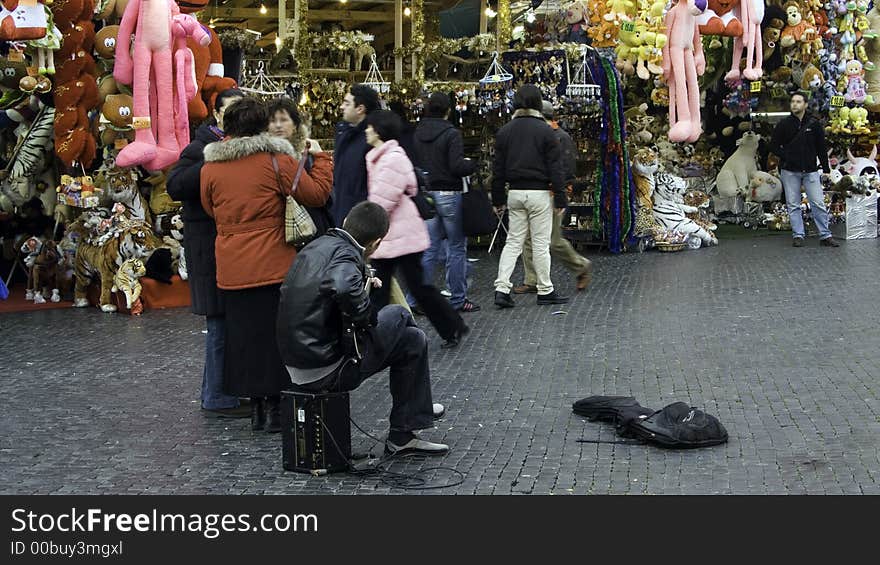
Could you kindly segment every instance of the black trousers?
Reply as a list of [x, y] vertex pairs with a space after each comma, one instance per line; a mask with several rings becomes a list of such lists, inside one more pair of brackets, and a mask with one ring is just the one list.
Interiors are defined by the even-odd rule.
[[448, 340], [454, 338], [457, 332], [464, 327], [464, 322], [459, 314], [431, 283], [426, 285], [422, 263], [422, 253], [414, 253], [390, 259], [371, 259], [371, 265], [376, 269], [376, 275], [382, 282], [382, 288], [372, 290], [371, 299], [376, 308], [381, 308], [387, 305], [389, 301], [391, 279], [394, 275], [395, 271], [399, 269], [409, 291], [423, 310], [431, 323], [443, 339]]
[[362, 357], [358, 365], [347, 361], [334, 373], [315, 382], [304, 385], [294, 385], [293, 388], [312, 392], [331, 391], [337, 392], [354, 390], [366, 379], [390, 367], [390, 390], [392, 397], [392, 407], [390, 415], [390, 429], [394, 431], [411, 431], [433, 427], [433, 416], [432, 399], [428, 361], [427, 338], [422, 330], [418, 328], [410, 313], [402, 306], [392, 305], [384, 307], [378, 314], [378, 324], [368, 332], [360, 332], [358, 346]]

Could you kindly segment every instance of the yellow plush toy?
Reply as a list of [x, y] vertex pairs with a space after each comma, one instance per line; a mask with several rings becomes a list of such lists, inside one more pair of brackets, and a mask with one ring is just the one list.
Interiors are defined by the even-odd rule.
[[853, 134], [870, 134], [871, 130], [868, 126], [868, 110], [862, 107], [857, 107], [850, 109], [849, 114], [850, 129]]
[[606, 21], [618, 23], [622, 21], [628, 21], [632, 20], [636, 13], [636, 3], [632, 0], [607, 0], [605, 4], [608, 9], [608, 11], [603, 17]]
[[646, 80], [650, 79], [651, 74], [658, 75], [662, 75], [662, 50], [667, 42], [667, 37], [665, 34], [648, 31], [642, 34], [643, 44], [639, 50], [639, 54], [637, 66], [637, 74], [641, 79]]
[[845, 106], [838, 109], [832, 116], [830, 123], [827, 127], [831, 133], [839, 134], [841, 133], [848, 134], [852, 133], [848, 126], [850, 118], [850, 108]]
[[645, 31], [644, 27], [634, 22], [625, 22], [620, 27], [618, 34], [619, 43], [616, 49], [617, 58], [616, 65], [619, 70], [626, 75], [630, 75], [634, 74], [635, 70], [634, 64], [638, 62], [640, 58], [640, 48], [643, 44], [643, 35]]

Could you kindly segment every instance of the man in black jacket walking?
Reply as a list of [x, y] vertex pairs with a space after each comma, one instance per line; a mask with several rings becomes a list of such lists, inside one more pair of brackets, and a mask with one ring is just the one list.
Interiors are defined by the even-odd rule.
[[447, 240], [446, 267], [446, 282], [451, 294], [450, 303], [457, 311], [474, 312], [480, 307], [467, 299], [467, 242], [462, 221], [462, 179], [474, 173], [477, 162], [464, 157], [462, 134], [449, 122], [450, 100], [446, 93], [435, 92], [429, 98], [425, 116], [417, 126], [414, 137], [415, 164], [427, 172], [437, 212], [436, 218], [426, 221], [432, 243], [424, 253], [422, 261], [425, 275], [429, 280], [433, 280], [433, 274], [443, 240]]
[[[550, 245], [553, 221], [566, 207], [560, 145], [552, 128], [546, 122], [542, 114], [542, 94], [535, 85], [526, 84], [519, 88], [514, 99], [514, 119], [499, 130], [496, 139], [492, 184], [493, 203], [499, 215], [506, 207], [509, 211], [509, 234], [501, 255], [495, 287], [495, 305], [502, 309], [515, 306], [510, 294], [512, 287], [510, 280], [516, 261], [521, 254], [525, 238], [530, 235], [533, 249], [533, 262], [537, 279], [538, 304], [562, 304], [569, 300], [556, 292], [550, 278]], [[504, 191], [509, 184], [509, 192]]]
[[386, 443], [386, 455], [414, 453], [441, 454], [448, 452], [448, 446], [419, 439], [413, 432], [433, 426], [434, 417], [442, 416], [444, 406], [432, 403], [426, 336], [405, 308], [395, 305], [386, 306], [376, 313], [370, 303], [369, 290], [372, 285], [381, 285], [381, 281], [369, 275], [365, 260], [376, 249], [389, 228], [388, 215], [382, 207], [372, 202], [362, 202], [351, 209], [341, 229], [334, 229], [310, 243], [298, 253], [282, 285], [277, 326], [278, 348], [293, 382], [299, 389], [314, 392], [355, 390], [365, 379], [390, 367], [390, 386], [392, 398], [390, 429]]
[[803, 247], [805, 233], [801, 205], [801, 187], [806, 192], [810, 205], [811, 214], [820, 235], [820, 245], [834, 247], [840, 246], [833, 238], [829, 226], [829, 217], [824, 202], [824, 196], [818, 166], [819, 161], [825, 174], [830, 173], [830, 168], [823, 128], [816, 120], [806, 114], [806, 97], [798, 92], [791, 95], [790, 103], [791, 115], [782, 120], [774, 129], [770, 145], [770, 152], [780, 159], [780, 175], [785, 194], [793, 235], [793, 247]]

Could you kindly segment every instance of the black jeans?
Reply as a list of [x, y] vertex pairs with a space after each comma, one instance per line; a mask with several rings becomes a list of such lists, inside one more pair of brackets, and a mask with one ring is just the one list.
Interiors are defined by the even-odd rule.
[[390, 390], [392, 397], [392, 407], [390, 415], [390, 428], [394, 431], [412, 431], [433, 427], [433, 412], [426, 335], [416, 325], [410, 313], [403, 306], [394, 305], [383, 308], [378, 314], [378, 324], [368, 332], [360, 332], [358, 344], [362, 358], [359, 364], [353, 364], [347, 361], [334, 373], [315, 382], [304, 385], [296, 385], [292, 388], [314, 392], [327, 391], [348, 391], [356, 389], [364, 380], [390, 367]]
[[464, 322], [460, 316], [436, 287], [431, 284], [426, 284], [422, 262], [422, 253], [414, 253], [390, 259], [372, 259], [371, 263], [376, 271], [376, 275], [382, 282], [382, 288], [372, 290], [371, 300], [375, 307], [380, 308], [388, 305], [391, 280], [399, 266], [407, 288], [439, 334], [443, 339], [448, 340], [456, 337], [456, 333], [464, 327]]

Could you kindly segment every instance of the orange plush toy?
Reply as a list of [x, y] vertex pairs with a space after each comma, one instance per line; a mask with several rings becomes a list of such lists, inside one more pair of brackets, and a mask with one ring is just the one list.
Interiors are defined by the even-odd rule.
[[[235, 80], [224, 76], [224, 70], [222, 54], [222, 48], [219, 38], [213, 29], [207, 28], [212, 40], [208, 46], [202, 46], [191, 37], [187, 38], [187, 45], [194, 55], [196, 82], [198, 90], [197, 94], [188, 104], [188, 112], [190, 122], [198, 123], [206, 119], [211, 113], [216, 95], [223, 91], [237, 86]], [[176, 1], [182, 13], [191, 14], [204, 9], [210, 0], [191, 0], [187, 1]]]

